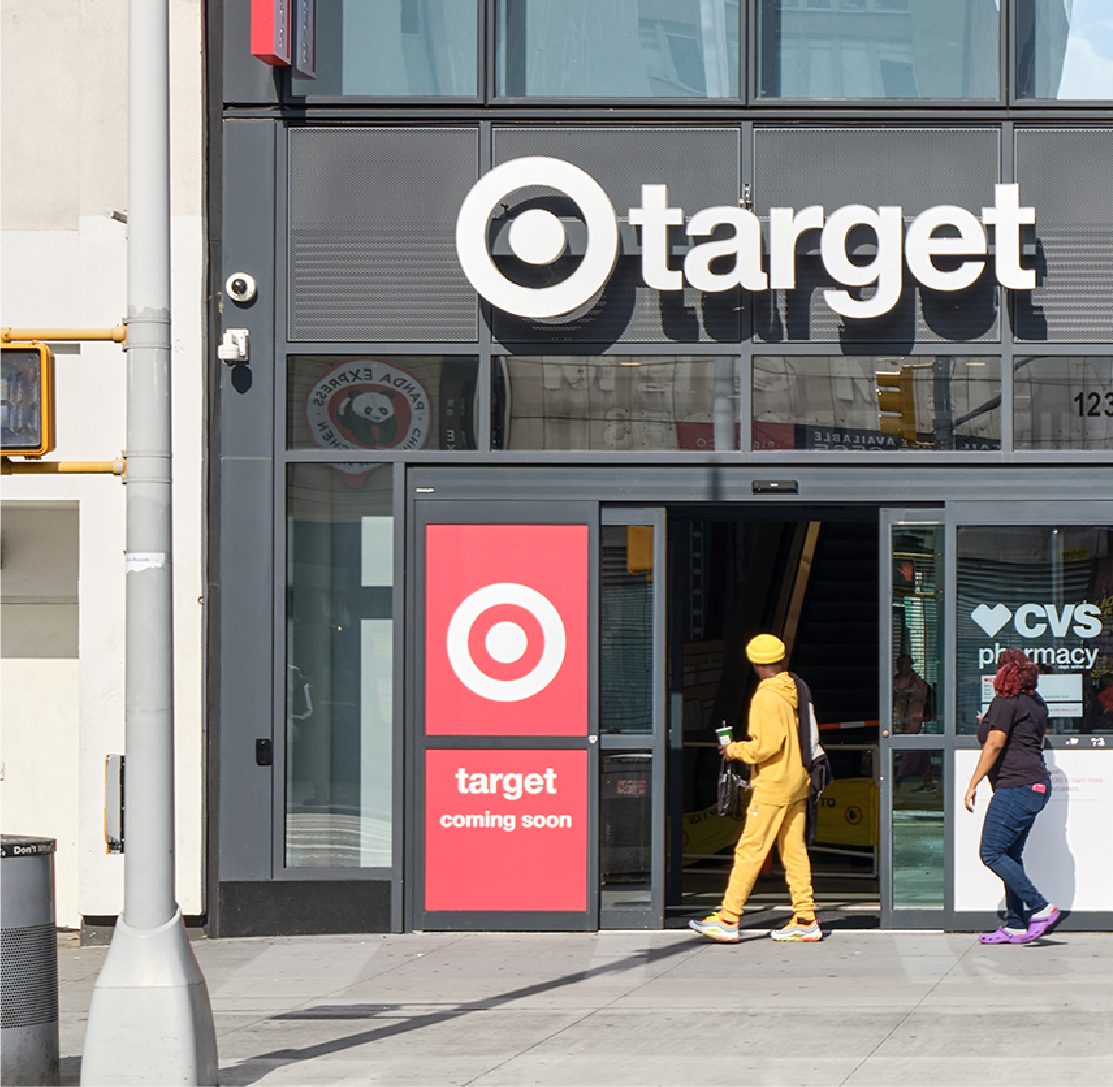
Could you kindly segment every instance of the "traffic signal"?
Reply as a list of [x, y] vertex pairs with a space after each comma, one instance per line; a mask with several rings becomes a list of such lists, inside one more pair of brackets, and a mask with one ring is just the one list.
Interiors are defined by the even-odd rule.
[[53, 451], [56, 443], [55, 426], [54, 368], [52, 352], [44, 343], [16, 344], [2, 343], [2, 380], [0, 386], [0, 453], [6, 457], [12, 456], [38, 458]]
[[899, 436], [907, 446], [917, 445], [916, 417], [913, 390], [913, 366], [901, 366], [899, 372], [878, 372], [876, 376], [877, 394], [879, 410], [879, 427], [882, 432]]

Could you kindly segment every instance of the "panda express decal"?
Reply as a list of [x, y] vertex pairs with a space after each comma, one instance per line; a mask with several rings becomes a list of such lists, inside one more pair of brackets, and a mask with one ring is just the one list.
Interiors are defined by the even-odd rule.
[[[869, 319], [888, 313], [901, 296], [904, 266], [927, 289], [951, 293], [969, 287], [982, 275], [988, 254], [986, 226], [995, 227], [993, 264], [998, 282], [1008, 289], [1029, 291], [1035, 288], [1035, 271], [1021, 267], [1020, 228], [1035, 223], [1035, 208], [1021, 206], [1018, 184], [996, 184], [994, 207], [983, 207], [981, 221], [967, 209], [949, 205], [929, 207], [905, 226], [901, 207], [850, 205], [827, 214], [822, 206], [770, 209], [766, 238], [757, 215], [744, 207], [726, 206], [702, 209], [686, 219], [684, 209], [670, 206], [667, 185], [643, 183], [641, 206], [628, 209], [628, 223], [640, 227], [641, 273], [645, 285], [659, 291], [678, 291], [689, 285], [701, 291], [790, 289], [796, 286], [796, 243], [806, 231], [819, 231], [823, 267], [843, 289], [824, 289], [826, 305], [848, 319]], [[456, 248], [462, 269], [479, 294], [503, 311], [533, 320], [565, 316], [592, 300], [610, 280], [619, 252], [618, 218], [605, 190], [582, 169], [557, 158], [533, 157], [512, 160], [492, 169], [475, 184], [461, 205], [456, 228]], [[507, 196], [530, 185], [559, 191], [578, 206], [588, 236], [582, 261], [571, 276], [549, 287], [531, 288], [512, 282], [496, 267], [489, 248], [490, 220], [505, 210]], [[550, 211], [532, 206], [511, 219], [506, 239], [511, 253], [526, 265], [550, 265], [568, 250], [566, 224]], [[685, 255], [682, 270], [669, 267], [670, 228], [683, 227], [690, 239], [710, 238], [723, 225], [734, 233], [696, 244]], [[848, 234], [859, 226], [868, 227], [876, 237], [875, 259], [863, 265], [847, 255]], [[733, 258], [733, 267], [720, 271], [721, 258]]]
[[323, 449], [348, 450], [413, 450], [423, 448], [428, 440], [431, 424], [430, 400], [425, 388], [413, 376], [396, 366], [376, 359], [365, 358], [346, 361], [338, 365], [311, 387], [306, 402], [306, 417], [314, 442]]

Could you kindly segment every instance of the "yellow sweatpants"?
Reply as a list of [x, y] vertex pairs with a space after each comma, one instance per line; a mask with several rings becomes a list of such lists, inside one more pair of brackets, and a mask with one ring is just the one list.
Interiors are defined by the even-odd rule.
[[783, 807], [753, 800], [747, 810], [745, 826], [736, 846], [732, 870], [721, 910], [722, 919], [736, 923], [755, 883], [763, 863], [775, 840], [778, 846], [795, 914], [802, 917], [814, 918], [814, 900], [809, 859], [805, 843], [806, 798]]

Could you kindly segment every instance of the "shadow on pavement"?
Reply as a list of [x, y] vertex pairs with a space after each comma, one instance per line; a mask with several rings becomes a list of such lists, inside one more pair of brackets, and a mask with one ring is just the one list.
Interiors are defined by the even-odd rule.
[[[489, 1011], [528, 997], [539, 995], [630, 968], [635, 965], [647, 965], [684, 954], [690, 955], [713, 945], [694, 936], [692, 942], [651, 949], [593, 969], [584, 970], [510, 991], [502, 995], [451, 1005], [443, 1009], [416, 1015], [400, 1022], [376, 1026], [344, 1037], [298, 1049], [282, 1049], [248, 1058], [237, 1065], [221, 1069], [220, 1082], [228, 1087], [243, 1087], [256, 1082], [271, 1072], [274, 1068], [322, 1057], [371, 1042], [392, 1037], [456, 1019], [474, 1012]], [[396, 1004], [320, 1005], [271, 1017], [280, 1021], [372, 1019], [385, 1013], [398, 1012], [415, 1005]], [[768, 938], [763, 936], [752, 936], [740, 940], [735, 946]], [[418, 1007], [429, 1007], [428, 1003], [419, 1003]]]

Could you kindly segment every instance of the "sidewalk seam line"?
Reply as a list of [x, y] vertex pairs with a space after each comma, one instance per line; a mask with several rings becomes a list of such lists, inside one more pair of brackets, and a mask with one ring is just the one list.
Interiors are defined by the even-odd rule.
[[[658, 980], [701, 953], [707, 951], [707, 947], [697, 945], [690, 954], [679, 960], [660, 974], [642, 981], [629, 990], [618, 995], [599, 1007], [590, 1009], [577, 1019], [555, 1030], [550, 1034], [537, 1040], [517, 1053], [506, 1058], [490, 1068], [466, 1081], [463, 1087], [469, 1087], [479, 1079], [489, 1075], [511, 1062], [523, 1056], [542, 1044], [571, 1028], [580, 1024], [594, 1015], [611, 1007], [617, 1002], [630, 996], [652, 981]], [[646, 953], [652, 948], [646, 947]]]
[[955, 960], [952, 964], [923, 995], [877, 1043], [870, 1051], [839, 1083], [839, 1087], [843, 1087], [904, 1024], [923, 1003], [951, 974], [976, 945], [971, 943]]

